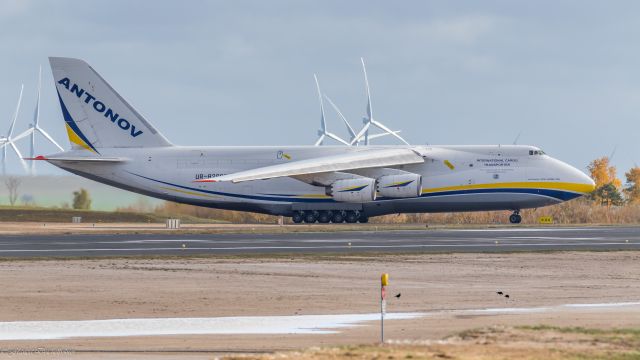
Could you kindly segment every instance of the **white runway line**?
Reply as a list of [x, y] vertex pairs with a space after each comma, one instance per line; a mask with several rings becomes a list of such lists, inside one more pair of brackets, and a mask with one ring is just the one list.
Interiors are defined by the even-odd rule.
[[[290, 250], [343, 249], [347, 248], [354, 249], [377, 249], [400, 248], [463, 248], [467, 247], [474, 248], [483, 248], [494, 247], [494, 244], [489, 241], [481, 240], [483, 241], [473, 244], [411, 244], [389, 245], [355, 245], [349, 246], [345, 245], [341, 246], [334, 245], [320, 246], [252, 246], [228, 247], [186, 247], [185, 251], [203, 250], [216, 251], [260, 250]], [[24, 252], [28, 253], [69, 252], [92, 252], [111, 251], [115, 252], [140, 251], [173, 251], [181, 249], [177, 247], [115, 248], [75, 248], [69, 249], [65, 248], [59, 249], [1, 249], [0, 253], [17, 253]], [[587, 246], [606, 246], [615, 245], [636, 246], [636, 243], [618, 242], [585, 242], [563, 243], [501, 243], [495, 247], [545, 247], [549, 246], [564, 247]]]
[[[25, 321], [0, 323], [0, 340], [42, 340], [91, 337], [155, 336], [159, 335], [232, 334], [324, 334], [338, 333], [335, 329], [353, 327], [363, 322], [379, 320], [380, 316], [379, 312], [370, 314], [309, 315], [295, 316], [269, 316], [198, 318], [156, 318], [93, 320], [75, 321]], [[423, 315], [419, 313], [388, 313], [385, 319], [390, 320], [412, 319]]]

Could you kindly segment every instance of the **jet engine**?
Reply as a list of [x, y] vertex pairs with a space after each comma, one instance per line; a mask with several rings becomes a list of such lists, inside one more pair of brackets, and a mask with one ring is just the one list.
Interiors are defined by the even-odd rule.
[[393, 198], [400, 198], [419, 197], [422, 193], [422, 175], [414, 174], [408, 174], [388, 175], [378, 178], [377, 188], [378, 192], [381, 196]]
[[334, 200], [341, 202], [353, 202], [357, 203], [374, 201], [376, 198], [376, 180], [371, 178], [358, 178], [356, 179], [350, 179], [338, 180], [332, 183], [327, 189], [327, 195], [332, 196]]

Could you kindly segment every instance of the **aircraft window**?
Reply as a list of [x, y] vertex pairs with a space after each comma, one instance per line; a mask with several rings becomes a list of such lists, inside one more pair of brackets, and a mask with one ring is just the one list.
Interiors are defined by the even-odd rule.
[[529, 150], [529, 155], [533, 155], [534, 154], [533, 150]]

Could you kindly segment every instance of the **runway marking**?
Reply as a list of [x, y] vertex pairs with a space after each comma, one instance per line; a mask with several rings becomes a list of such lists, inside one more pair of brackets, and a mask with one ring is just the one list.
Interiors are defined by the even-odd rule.
[[435, 229], [432, 231], [453, 232], [543, 232], [547, 231], [551, 232], [558, 231], [588, 231], [601, 230], [598, 228], [585, 228], [579, 227], [581, 228], [507, 228], [485, 229]]
[[[303, 250], [326, 249], [374, 249], [378, 248], [382, 249], [395, 248], [459, 248], [470, 247], [483, 248], [508, 247], [538, 247], [553, 246], [557, 247], [594, 246], [624, 245], [634, 247], [639, 245], [634, 243], [621, 242], [555, 243], [500, 243], [498, 246], [491, 242], [480, 244], [413, 244], [391, 245], [350, 245], [336, 246], [332, 245], [324, 246], [252, 246], [230, 247], [187, 247], [182, 251], [205, 250], [223, 251], [242, 250]], [[121, 251], [171, 251], [180, 250], [180, 247], [149, 247], [147, 248], [83, 248], [61, 249], [1, 249], [0, 253], [33, 252], [78, 252]]]

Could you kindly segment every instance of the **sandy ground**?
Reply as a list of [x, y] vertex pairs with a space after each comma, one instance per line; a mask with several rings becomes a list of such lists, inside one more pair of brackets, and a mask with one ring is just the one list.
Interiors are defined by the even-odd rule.
[[[387, 338], [399, 340], [439, 339], [467, 329], [496, 325], [514, 326], [540, 324], [605, 328], [640, 327], [640, 307], [573, 309], [562, 311], [525, 314], [491, 315], [464, 315], [446, 310], [506, 307], [527, 307], [582, 303], [615, 303], [640, 301], [640, 252], [558, 252], [552, 253], [400, 255], [362, 256], [299, 256], [271, 258], [106, 259], [94, 260], [8, 261], [0, 262], [0, 321], [39, 320], [73, 320], [154, 317], [200, 317], [268, 315], [367, 313], [379, 311], [379, 275], [386, 271], [391, 277], [390, 294], [402, 293], [401, 299], [390, 298], [387, 309], [391, 312], [439, 312], [421, 319], [390, 321], [387, 325]], [[251, 351], [271, 351], [304, 348], [309, 346], [372, 343], [378, 339], [378, 326], [374, 323], [330, 335], [218, 335], [97, 338], [37, 341], [0, 341], [0, 357], [17, 358], [110, 358], [147, 357], [212, 358], [212, 353], [223, 354]], [[511, 294], [510, 301], [496, 295], [497, 289]]]

